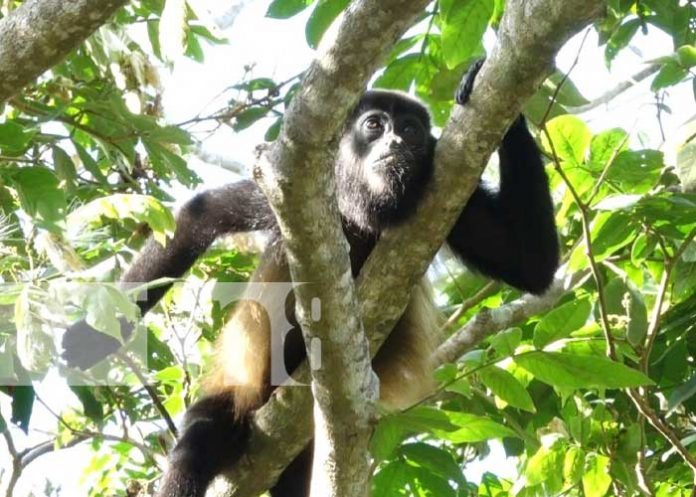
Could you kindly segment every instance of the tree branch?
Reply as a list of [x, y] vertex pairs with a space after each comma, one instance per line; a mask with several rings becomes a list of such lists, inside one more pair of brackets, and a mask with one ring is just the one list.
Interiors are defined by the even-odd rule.
[[[255, 169], [255, 177], [263, 189], [275, 213], [282, 234], [293, 282], [312, 282], [295, 288], [297, 300], [296, 311], [308, 349], [314, 398], [315, 444], [311, 495], [345, 497], [367, 495], [369, 471], [368, 444], [374, 422], [379, 385], [371, 367], [370, 350], [361, 323], [349, 256], [335, 196], [333, 161], [338, 134], [367, 81], [389, 49], [403, 34], [427, 4], [427, 0], [361, 0], [353, 3], [348, 9], [333, 38], [327, 37], [284, 118], [280, 138], [261, 158]], [[321, 305], [320, 318], [312, 306], [319, 296]]]
[[434, 355], [434, 364], [439, 365], [455, 361], [464, 354], [490, 335], [524, 321], [532, 316], [552, 309], [562, 296], [577, 285], [586, 275], [586, 270], [571, 275], [557, 274], [551, 286], [543, 296], [536, 296], [528, 294], [495, 309], [483, 309], [465, 324], [460, 330], [455, 333], [438, 348]]
[[4, 102], [38, 77], [44, 72], [58, 63], [72, 50], [109, 19], [116, 10], [126, 4], [128, 0], [73, 0], [68, 2], [61, 0], [28, 0], [0, 21], [0, 103]]
[[[509, 1], [499, 32], [498, 44], [479, 74], [469, 105], [456, 109], [438, 145], [436, 176], [414, 220], [384, 234], [358, 279], [358, 293], [364, 328], [369, 332], [372, 354], [397, 321], [406, 305], [412, 285], [420, 279], [475, 186], [488, 159], [519, 110], [551, 70], [555, 54], [565, 41], [602, 13], [606, 2], [595, 0], [578, 3], [551, 0]], [[347, 313], [355, 306], [345, 247], [335, 204], [331, 168], [316, 168], [331, 163], [326, 151], [354, 101], [385, 50], [382, 43], [394, 41], [407, 24], [404, 20], [425, 6], [426, 2], [360, 2], [350, 9], [334, 43], [312, 67], [296, 99], [292, 114], [286, 120], [279, 144], [256, 170], [279, 216], [284, 235], [293, 235], [287, 241], [295, 281], [308, 281], [305, 276], [339, 279], [325, 283], [330, 296], [345, 289], [344, 300], [334, 308]], [[254, 495], [272, 485], [283, 467], [295, 457], [311, 437], [311, 397], [306, 388], [280, 387], [265, 406], [255, 413], [250, 444], [244, 459], [228, 474], [237, 486], [221, 492], [236, 496]], [[309, 295], [299, 293], [300, 317], [306, 324]], [[360, 333], [360, 323], [353, 320], [339, 332], [352, 328]], [[310, 377], [304, 366], [294, 378], [299, 381]], [[288, 205], [304, 205], [298, 212], [284, 210]], [[302, 171], [304, 179], [291, 176], [292, 168]], [[355, 342], [351, 354], [363, 359]], [[369, 17], [360, 17], [369, 7], [375, 10]], [[321, 215], [323, 226], [316, 226], [318, 218], [307, 214]], [[322, 300], [322, 304], [333, 307], [331, 300]], [[385, 19], [385, 11], [398, 7]], [[359, 378], [358, 369], [350, 373]], [[327, 273], [315, 272], [324, 267]], [[316, 332], [310, 327], [310, 338]], [[332, 321], [339, 313], [328, 317]]]

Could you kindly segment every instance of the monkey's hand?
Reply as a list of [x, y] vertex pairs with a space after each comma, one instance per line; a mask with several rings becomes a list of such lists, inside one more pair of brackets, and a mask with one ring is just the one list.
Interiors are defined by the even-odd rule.
[[455, 93], [455, 100], [460, 105], [465, 105], [469, 100], [472, 90], [473, 92], [474, 83], [476, 76], [485, 61], [485, 57], [473, 62], [462, 79]]
[[[81, 319], [69, 327], [63, 336], [61, 356], [69, 366], [87, 370], [103, 359], [121, 349], [121, 343], [114, 338], [98, 331]], [[133, 325], [122, 316], [119, 320], [122, 336], [125, 341], [129, 339], [133, 331]]]

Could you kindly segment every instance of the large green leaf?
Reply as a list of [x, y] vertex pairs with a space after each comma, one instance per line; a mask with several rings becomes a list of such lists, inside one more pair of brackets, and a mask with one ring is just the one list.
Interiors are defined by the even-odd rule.
[[301, 12], [315, 0], [273, 0], [267, 9], [266, 16], [271, 18], [284, 19], [291, 17]]
[[52, 171], [44, 167], [35, 166], [31, 167], [19, 168], [13, 175], [23, 210], [39, 225], [52, 231], [58, 231], [56, 223], [64, 218], [66, 206], [65, 194], [59, 185], [59, 181]]
[[574, 389], [583, 388], [626, 388], [654, 384], [651, 380], [642, 373], [623, 364], [602, 357], [586, 355], [582, 356], [560, 352], [549, 352], [536, 351], [520, 355], [514, 358], [515, 363], [532, 374], [538, 379], [554, 387]]
[[588, 457], [586, 465], [585, 473], [581, 479], [585, 497], [603, 497], [609, 489], [612, 479], [610, 473], [611, 460], [606, 456], [597, 454]]
[[19, 156], [25, 151], [36, 134], [36, 131], [27, 129], [18, 123], [11, 121], [0, 123], [0, 154], [8, 156]]
[[449, 68], [453, 68], [462, 63], [470, 60], [479, 52], [483, 36], [493, 12], [494, 4], [492, 0], [440, 0], [442, 44], [442, 49], [445, 62]]
[[534, 343], [535, 347], [541, 349], [552, 342], [566, 337], [571, 333], [585, 325], [590, 314], [592, 307], [588, 297], [579, 299], [574, 299], [548, 312], [537, 324], [534, 333]]
[[548, 138], [544, 133], [542, 142], [550, 154], [555, 150], [558, 158], [572, 166], [580, 166], [584, 161], [586, 154], [591, 142], [592, 135], [585, 122], [573, 115], [562, 115], [551, 120], [547, 124]]
[[522, 385], [512, 374], [505, 370], [494, 366], [493, 367], [484, 368], [479, 371], [479, 376], [482, 382], [498, 397], [505, 402], [512, 406], [532, 413], [537, 412], [531, 397], [527, 391]]
[[439, 437], [454, 443], [473, 443], [496, 438], [511, 437], [519, 436], [511, 429], [486, 417], [466, 413], [451, 411], [447, 411], [446, 414], [451, 423], [459, 427], [452, 431], [434, 429], [432, 432]]
[[346, 7], [350, 2], [350, 0], [320, 0], [308, 20], [305, 31], [306, 39], [310, 47], [317, 48], [324, 34], [336, 18]]

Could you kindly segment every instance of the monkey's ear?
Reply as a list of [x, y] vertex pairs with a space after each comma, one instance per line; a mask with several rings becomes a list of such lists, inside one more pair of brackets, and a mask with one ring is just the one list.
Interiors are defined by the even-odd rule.
[[473, 62], [469, 67], [466, 73], [462, 79], [455, 93], [455, 100], [460, 105], [465, 105], [469, 100], [471, 93], [473, 90], [475, 78], [486, 59], [484, 57]]
[[[65, 360], [68, 366], [85, 370], [89, 369], [99, 362], [120, 349], [122, 344], [114, 338], [96, 330], [84, 320], [80, 320], [69, 327], [63, 336], [61, 357]], [[122, 338], [126, 342], [133, 334], [133, 325], [123, 317], [119, 317]]]

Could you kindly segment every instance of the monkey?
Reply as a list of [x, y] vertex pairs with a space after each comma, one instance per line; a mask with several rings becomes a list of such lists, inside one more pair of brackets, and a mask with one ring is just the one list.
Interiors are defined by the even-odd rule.
[[[294, 327], [285, 339], [282, 352], [286, 370], [291, 373], [306, 357], [305, 346], [294, 313], [294, 297], [264, 309], [259, 303], [260, 293], [246, 296], [235, 305], [218, 338], [211, 370], [204, 382], [206, 395], [187, 410], [178, 441], [169, 456], [169, 467], [160, 486], [158, 497], [203, 497], [212, 479], [233, 465], [242, 454], [249, 429], [247, 416], [268, 400], [274, 388], [269, 381], [271, 347], [270, 322], [275, 313], [285, 313]], [[334, 165], [338, 204], [344, 233], [349, 243], [352, 275], [356, 278], [383, 231], [408, 219], [415, 211], [434, 172], [434, 152], [437, 141], [432, 135], [429, 111], [420, 101], [398, 91], [370, 90], [363, 95], [343, 126]], [[550, 286], [560, 257], [551, 196], [540, 152], [522, 115], [508, 129], [499, 148], [500, 186], [495, 190], [480, 182], [447, 237], [446, 244], [468, 267], [526, 292], [541, 294]], [[123, 277], [123, 282], [144, 282], [163, 277], [181, 277], [214, 240], [223, 234], [264, 230], [272, 234], [252, 279], [259, 282], [291, 282], [282, 240], [272, 210], [257, 184], [246, 180], [198, 194], [180, 210], [174, 235], [165, 248], [151, 240]], [[390, 407], [403, 407], [423, 397], [430, 387], [432, 368], [430, 357], [440, 339], [437, 311], [425, 282], [415, 286], [404, 313], [372, 362], [380, 381], [380, 401]], [[94, 331], [82, 321], [67, 329], [63, 339], [63, 356], [69, 365], [86, 368], [121, 346], [115, 339]], [[273, 497], [305, 497], [308, 493], [312, 454], [308, 448], [286, 469], [270, 492]], [[458, 105], [466, 105], [481, 62], [474, 64], [460, 84], [454, 97]], [[138, 305], [144, 313], [160, 299], [167, 287], [152, 289]], [[132, 331], [125, 325], [121, 330], [126, 339]]]

